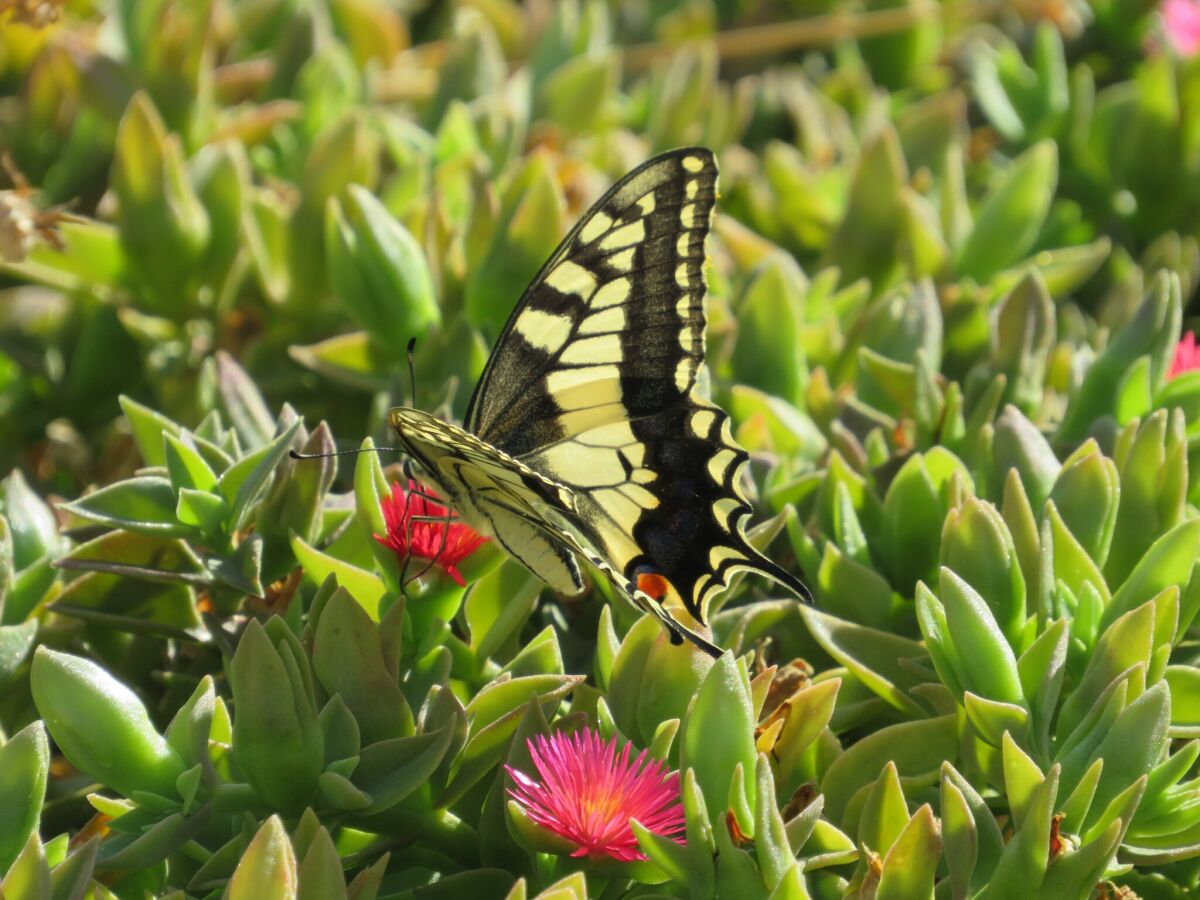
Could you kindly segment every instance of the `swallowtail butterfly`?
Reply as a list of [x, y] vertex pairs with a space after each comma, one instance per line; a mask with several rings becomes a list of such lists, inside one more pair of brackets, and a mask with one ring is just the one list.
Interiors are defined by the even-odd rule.
[[657, 155], [622, 178], [575, 225], [525, 291], [499, 337], [471, 399], [462, 428], [410, 407], [390, 411], [390, 423], [430, 486], [442, 493], [467, 523], [496, 540], [513, 557], [559, 592], [576, 593], [584, 587], [576, 556], [586, 558], [642, 608], [658, 617], [677, 642], [683, 637], [715, 656], [721, 651], [685, 621], [704, 626], [708, 604], [738, 570], [766, 575], [811, 603], [807, 586], [749, 545], [744, 529], [751, 510], [738, 485], [748, 455], [732, 438], [728, 415], [697, 392], [705, 350], [705, 242], [716, 197], [717, 167], [711, 151], [694, 146]]

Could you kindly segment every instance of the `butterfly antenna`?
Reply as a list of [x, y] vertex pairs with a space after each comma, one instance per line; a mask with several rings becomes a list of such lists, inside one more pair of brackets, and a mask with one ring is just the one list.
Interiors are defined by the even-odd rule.
[[415, 376], [414, 353], [417, 338], [414, 336], [409, 339], [407, 346], [407, 359], [410, 378], [410, 386], [411, 404], [412, 408], [416, 409], [416, 387]]
[[334, 451], [323, 453], [301, 453], [294, 450], [289, 451], [289, 455], [292, 459], [301, 460], [312, 460], [338, 456], [353, 455], [365, 452], [388, 452], [403, 453], [406, 451], [401, 448], [387, 447], [371, 447], [338, 451]]

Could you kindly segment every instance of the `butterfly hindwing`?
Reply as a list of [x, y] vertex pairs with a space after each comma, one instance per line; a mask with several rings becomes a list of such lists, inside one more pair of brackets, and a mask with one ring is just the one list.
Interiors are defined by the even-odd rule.
[[561, 529], [545, 517], [548, 508], [570, 511], [574, 503], [568, 488], [556, 484], [470, 434], [423, 411], [402, 407], [391, 410], [390, 423], [425, 476], [471, 526], [497, 541], [505, 551], [557, 591], [573, 595], [583, 588], [583, 583], [575, 557], [576, 549], [562, 540]]
[[571, 490], [455, 426], [412, 408], [392, 409], [390, 423], [403, 440], [408, 451], [421, 466], [422, 472], [464, 517], [484, 533], [495, 538], [507, 552], [544, 581], [563, 593], [577, 593], [583, 586], [575, 556], [584, 557], [637, 605], [656, 616], [669, 630], [715, 656], [721, 652], [708, 639], [678, 622], [589, 545], [582, 542], [570, 527], [580, 528], [581, 520], [577, 511], [579, 498]]

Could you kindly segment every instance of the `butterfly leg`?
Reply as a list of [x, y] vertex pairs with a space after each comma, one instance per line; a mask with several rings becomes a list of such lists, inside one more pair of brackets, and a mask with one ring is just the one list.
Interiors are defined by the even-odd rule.
[[445, 516], [413, 516], [409, 521], [438, 522], [443, 524], [442, 532], [438, 549], [434, 555], [420, 571], [403, 583], [404, 586], [423, 577], [430, 571], [440, 558], [446, 547], [450, 526], [453, 517], [453, 513], [447, 506]]
[[[408, 514], [408, 506], [411, 501], [412, 492], [405, 490], [405, 503], [404, 518], [405, 524], [404, 547], [410, 549], [412, 540], [411, 529], [411, 518]], [[406, 575], [411, 557], [411, 553], [406, 551], [399, 578], [399, 582], [401, 595], [407, 600], [406, 587]], [[412, 473], [412, 460], [406, 456], [401, 466], [405, 477], [405, 485], [406, 489], [415, 483]]]

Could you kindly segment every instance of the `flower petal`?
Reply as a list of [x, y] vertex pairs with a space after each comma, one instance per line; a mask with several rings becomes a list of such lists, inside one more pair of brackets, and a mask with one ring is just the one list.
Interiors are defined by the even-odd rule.
[[607, 857], [625, 862], [644, 859], [629, 823], [634, 817], [652, 832], [682, 843], [684, 820], [677, 773], [669, 772], [661, 761], [650, 758], [644, 749], [634, 757], [632, 744], [618, 746], [616, 737], [606, 740], [590, 728], [574, 733], [531, 737], [526, 744], [540, 781], [510, 767], [505, 767], [514, 784], [507, 791], [532, 821], [578, 845], [572, 856]]

